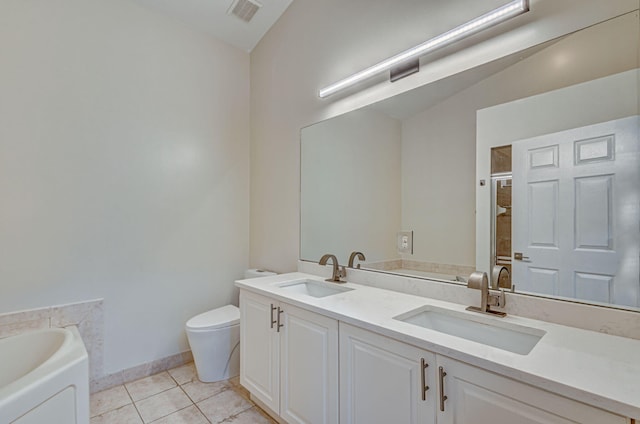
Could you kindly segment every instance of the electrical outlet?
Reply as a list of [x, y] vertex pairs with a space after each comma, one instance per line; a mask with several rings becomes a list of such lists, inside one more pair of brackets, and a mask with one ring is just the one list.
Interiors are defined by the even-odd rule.
[[413, 254], [413, 231], [404, 231], [397, 233], [397, 252], [407, 254]]

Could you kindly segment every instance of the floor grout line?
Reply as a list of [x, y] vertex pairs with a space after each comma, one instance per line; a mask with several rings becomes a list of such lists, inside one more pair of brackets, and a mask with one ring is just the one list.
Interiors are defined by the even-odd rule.
[[[149, 424], [153, 422], [157, 421], [170, 415], [196, 404], [193, 401], [183, 389], [179, 384], [175, 386], [157, 393], [153, 395], [149, 396], [134, 403], [134, 404], [138, 410], [137, 402], [142, 402], [140, 401], [146, 400], [163, 393], [176, 388], [180, 388], [180, 389], [191, 403], [185, 407], [169, 413], [163, 416], [157, 418], [147, 423], [143, 418], [143, 424]], [[141, 417], [139, 410], [138, 411]]]
[[226, 418], [222, 421], [219, 423], [225, 423], [232, 422], [228, 420], [231, 420], [237, 418], [237, 416], [245, 412], [254, 407], [254, 405], [250, 404], [248, 407], [238, 412], [237, 413]]
[[213, 423], [204, 413], [200, 408], [197, 403], [194, 403], [194, 404], [198, 410], [209, 424], [213, 424]]
[[[180, 388], [190, 401], [195, 405], [196, 403], [192, 397], [185, 391], [182, 385], [179, 385]], [[187, 384], [189, 383], [184, 383]]]
[[191, 407], [196, 405], [192, 403], [192, 404], [185, 407], [181, 408], [166, 415], [161, 417], [159, 417], [148, 423], [143, 423], [146, 424], [151, 424], [169, 416], [176, 413], [184, 410]]
[[135, 401], [133, 399], [131, 394], [126, 386], [126, 384], [121, 385], [123, 386], [129, 397], [130, 398], [135, 410], [139, 417], [141, 422], [144, 424], [144, 420], [137, 406]]

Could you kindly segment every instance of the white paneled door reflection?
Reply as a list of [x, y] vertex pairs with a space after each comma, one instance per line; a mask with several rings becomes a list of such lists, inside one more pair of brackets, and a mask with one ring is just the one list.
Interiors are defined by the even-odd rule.
[[522, 253], [523, 259], [517, 261], [515, 253], [512, 268], [512, 278], [517, 290], [629, 306], [640, 306], [640, 164], [639, 117], [635, 116], [513, 142], [513, 205], [512, 216], [513, 252]]

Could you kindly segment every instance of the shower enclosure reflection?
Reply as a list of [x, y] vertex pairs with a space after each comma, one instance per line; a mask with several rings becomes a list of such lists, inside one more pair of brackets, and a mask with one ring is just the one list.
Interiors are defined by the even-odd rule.
[[[511, 260], [512, 245], [511, 241], [512, 179], [512, 149], [510, 145], [491, 148], [491, 180], [492, 230], [491, 235], [492, 261], [493, 267], [491, 280], [492, 286], [508, 289], [512, 288], [511, 273]], [[501, 277], [500, 271], [502, 267], [506, 268], [507, 273]]]

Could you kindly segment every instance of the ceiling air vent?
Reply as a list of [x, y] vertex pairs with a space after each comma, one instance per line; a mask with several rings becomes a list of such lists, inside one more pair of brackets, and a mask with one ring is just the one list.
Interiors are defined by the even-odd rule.
[[258, 10], [262, 7], [262, 4], [255, 0], [234, 0], [227, 12], [229, 14], [235, 16], [240, 19], [246, 22], [250, 22], [253, 17]]

